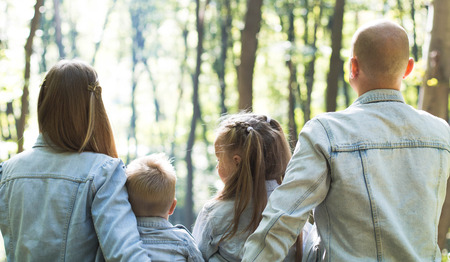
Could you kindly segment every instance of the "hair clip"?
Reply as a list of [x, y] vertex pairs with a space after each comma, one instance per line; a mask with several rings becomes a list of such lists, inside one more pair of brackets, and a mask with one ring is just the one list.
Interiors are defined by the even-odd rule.
[[101, 92], [101, 88], [98, 84], [98, 82], [94, 82], [96, 83], [89, 84], [87, 88], [89, 90], [87, 91], [93, 92], [96, 98], [99, 99], [99, 97]]
[[248, 133], [252, 130], [254, 130], [254, 128], [252, 126], [248, 126], [246, 130]]
[[266, 116], [267, 120], [266, 118], [266, 122], [270, 124], [271, 120], [272, 119], [268, 116]]

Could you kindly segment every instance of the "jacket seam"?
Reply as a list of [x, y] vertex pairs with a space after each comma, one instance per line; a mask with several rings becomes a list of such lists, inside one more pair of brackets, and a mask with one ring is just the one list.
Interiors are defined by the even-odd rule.
[[450, 153], [450, 147], [442, 143], [438, 142], [427, 142], [412, 140], [407, 140], [394, 143], [373, 143], [359, 142], [355, 144], [341, 145], [331, 145], [332, 152], [347, 152], [363, 150], [372, 149], [390, 149], [413, 148], [434, 148], [449, 151]]
[[78, 196], [78, 192], [80, 184], [81, 183], [78, 183], [76, 189], [72, 194], [71, 200], [70, 202], [71, 204], [68, 209], [67, 212], [65, 228], [62, 238], [62, 248], [61, 257], [64, 262], [65, 258], [67, 245], [67, 239], [69, 228], [70, 223], [72, 218], [73, 213], [73, 209], [76, 199], [77, 194]]
[[364, 180], [368, 196], [369, 203], [371, 211], [373, 228], [376, 247], [377, 257], [377, 261], [382, 261], [382, 254], [381, 231], [379, 221], [378, 212], [376, 204], [374, 201], [373, 194], [369, 177], [367, 169], [366, 170], [365, 157], [364, 152], [360, 150], [359, 152], [358, 152], [360, 156]]

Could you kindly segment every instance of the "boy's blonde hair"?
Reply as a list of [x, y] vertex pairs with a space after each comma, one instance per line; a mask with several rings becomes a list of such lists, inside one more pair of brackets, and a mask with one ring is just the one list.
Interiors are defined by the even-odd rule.
[[129, 195], [129, 199], [133, 210], [136, 216], [163, 216], [167, 215], [175, 198], [176, 174], [173, 166], [167, 156], [163, 153], [158, 153], [139, 158], [131, 162], [127, 168], [127, 181], [126, 183]]

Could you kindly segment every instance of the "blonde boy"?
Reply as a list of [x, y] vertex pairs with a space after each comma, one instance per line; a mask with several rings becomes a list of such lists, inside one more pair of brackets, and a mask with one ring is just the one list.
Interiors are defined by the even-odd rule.
[[149, 255], [152, 261], [203, 261], [202, 256], [191, 234], [184, 226], [180, 225], [173, 226], [167, 219], [174, 211], [177, 201], [175, 197], [176, 175], [170, 160], [163, 153], [159, 153], [139, 158], [131, 162], [127, 168], [127, 186], [130, 202], [137, 219], [140, 236]]

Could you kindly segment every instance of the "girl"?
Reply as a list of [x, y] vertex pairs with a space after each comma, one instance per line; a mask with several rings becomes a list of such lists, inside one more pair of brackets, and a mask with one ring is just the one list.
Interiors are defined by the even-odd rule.
[[85, 63], [74, 61], [60, 61], [47, 74], [41, 87], [38, 102], [38, 120], [40, 133], [34, 147], [0, 164], [0, 229], [4, 237], [7, 261], [104, 261], [150, 261], [141, 245], [135, 217], [131, 210], [125, 185], [126, 179], [123, 163], [118, 159], [112, 131], [101, 97], [101, 90], [95, 70]]
[[[193, 234], [206, 261], [240, 261], [242, 257], [244, 244], [247, 238], [257, 227], [262, 217], [262, 212], [266, 205], [268, 197], [271, 193], [282, 181], [284, 173], [291, 156], [289, 146], [280, 125], [277, 121], [266, 116], [247, 113], [224, 116], [219, 126], [215, 143], [215, 151], [218, 161], [217, 168], [219, 176], [225, 185], [223, 190], [212, 200], [205, 205], [199, 214], [193, 230]], [[294, 252], [291, 252], [288, 260], [294, 261]], [[299, 256], [301, 253], [301, 248], [299, 248]]]

